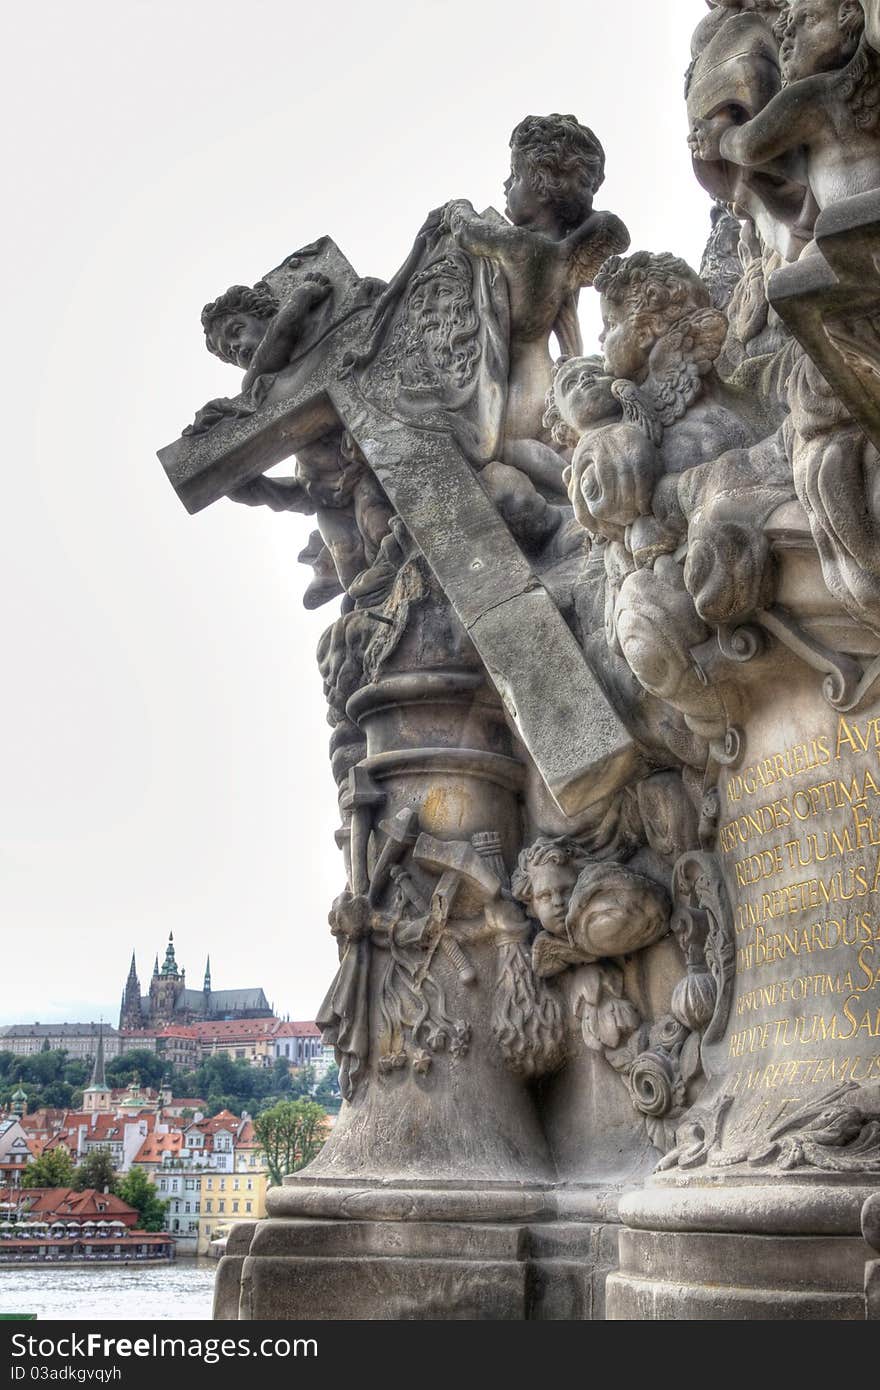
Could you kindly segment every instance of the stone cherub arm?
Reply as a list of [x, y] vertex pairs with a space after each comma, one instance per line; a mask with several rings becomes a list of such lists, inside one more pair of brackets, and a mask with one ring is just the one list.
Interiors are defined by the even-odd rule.
[[556, 114], [546, 117], [527, 116], [511, 135], [511, 168], [505, 184], [507, 218], [478, 215], [467, 201], [452, 202], [439, 212], [439, 221], [468, 253], [493, 261], [502, 271], [507, 282], [510, 313], [510, 369], [506, 439], [541, 439], [544, 398], [553, 376], [547, 343], [554, 332], [565, 355], [583, 351], [576, 313], [578, 289], [591, 283], [602, 262], [611, 254], [627, 249], [630, 237], [623, 223], [614, 214], [593, 211], [593, 199], [604, 178], [604, 151], [596, 136], [573, 116]]
[[243, 392], [251, 390], [258, 379], [265, 374], [275, 373], [287, 366], [296, 347], [302, 336], [305, 323], [311, 310], [324, 300], [331, 291], [331, 284], [328, 278], [319, 272], [310, 272], [305, 275], [301, 284], [296, 287], [290, 297], [270, 320], [248, 366], [242, 385]]
[[803, 151], [807, 180], [819, 207], [880, 184], [880, 148], [876, 128], [876, 109], [880, 96], [880, 27], [876, 0], [792, 0], [782, 33], [780, 63], [785, 85], [754, 117], [742, 123], [742, 111], [730, 105], [693, 124], [689, 142], [696, 157], [703, 161], [724, 160], [743, 167], [760, 168], [796, 151]]
[[289, 362], [312, 310], [326, 298], [332, 289], [329, 279], [319, 272], [309, 272], [284, 303], [280, 303], [269, 285], [262, 280], [252, 287], [236, 285], [204, 307], [201, 317], [208, 350], [223, 361], [245, 371], [239, 398], [217, 398], [206, 403], [183, 433], [190, 436], [205, 433], [224, 418], [248, 415], [259, 405], [259, 384], [262, 378], [282, 370]]
[[[444, 209], [446, 223], [462, 247], [470, 253], [498, 261], [509, 275], [527, 275], [531, 264], [543, 256], [553, 262], [554, 270], [561, 264], [561, 274], [553, 275], [553, 289], [563, 288], [568, 295], [592, 283], [595, 274], [606, 259], [628, 245], [628, 235], [622, 221], [615, 214], [601, 211], [590, 212], [583, 222], [567, 235], [557, 238], [476, 213], [466, 200], [456, 200]], [[552, 246], [542, 247], [541, 241], [552, 242]]]

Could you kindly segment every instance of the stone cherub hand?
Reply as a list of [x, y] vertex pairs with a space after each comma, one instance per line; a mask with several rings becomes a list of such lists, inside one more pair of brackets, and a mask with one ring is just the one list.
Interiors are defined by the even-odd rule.
[[708, 163], [721, 159], [720, 147], [722, 138], [734, 123], [732, 110], [725, 108], [709, 118], [695, 118], [692, 122], [687, 141], [689, 148], [696, 159]]
[[288, 364], [292, 351], [301, 338], [305, 321], [310, 312], [331, 294], [332, 286], [328, 277], [319, 272], [307, 272], [292, 294], [270, 321], [263, 337], [252, 357], [242, 384], [243, 391], [251, 390], [260, 376], [280, 371]]
[[309, 315], [332, 291], [331, 281], [320, 272], [311, 271], [304, 274], [288, 299], [280, 305], [268, 283], [262, 281], [252, 287], [236, 285], [202, 310], [202, 322], [209, 351], [223, 360], [245, 371], [239, 398], [215, 398], [198, 411], [192, 424], [183, 431], [186, 436], [206, 433], [225, 418], [239, 418], [252, 414], [261, 402], [260, 379], [284, 369], [301, 337]]
[[[715, 157], [746, 168], [765, 167], [785, 156], [797, 154], [813, 197], [820, 210], [847, 197], [880, 187], [880, 141], [877, 134], [876, 110], [880, 99], [880, 22], [876, 0], [791, 0], [785, 21], [779, 55], [784, 86], [753, 118], [743, 121], [735, 108], [727, 113], [730, 127], [720, 134]], [[718, 116], [710, 122], [715, 130]]]

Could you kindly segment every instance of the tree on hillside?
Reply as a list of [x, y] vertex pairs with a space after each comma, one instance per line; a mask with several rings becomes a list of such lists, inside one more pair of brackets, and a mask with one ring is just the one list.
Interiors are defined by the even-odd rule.
[[315, 1086], [315, 1075], [313, 1067], [307, 1066], [296, 1070], [291, 1079], [291, 1094], [293, 1099], [305, 1099], [311, 1097]]
[[288, 1061], [283, 1057], [276, 1057], [271, 1072], [272, 1092], [282, 1094], [290, 1092], [292, 1088], [292, 1080]]
[[106, 1068], [106, 1077], [109, 1085], [116, 1087], [129, 1086], [136, 1078], [143, 1086], [156, 1088], [161, 1085], [165, 1070], [165, 1063], [155, 1053], [143, 1048], [124, 1052], [107, 1063]]
[[282, 1100], [256, 1117], [254, 1124], [255, 1135], [265, 1156], [271, 1183], [279, 1186], [285, 1174], [300, 1170], [315, 1157], [323, 1145], [325, 1138], [326, 1112], [315, 1101], [297, 1100]]
[[57, 1081], [31, 1091], [30, 1095], [33, 1108], [36, 1108], [36, 1101], [41, 1108], [42, 1106], [64, 1110], [71, 1107], [75, 1092], [72, 1086], [63, 1081]]
[[79, 1190], [91, 1188], [101, 1191], [116, 1192], [117, 1181], [109, 1148], [104, 1145], [90, 1151], [74, 1171], [73, 1186]]
[[157, 1196], [155, 1186], [142, 1169], [134, 1167], [119, 1180], [116, 1195], [138, 1211], [138, 1228], [147, 1231], [162, 1231], [164, 1224], [165, 1213], [168, 1203]]
[[314, 1099], [330, 1113], [337, 1113], [341, 1107], [341, 1094], [339, 1088], [339, 1077], [338, 1068], [335, 1063], [329, 1066], [314, 1091]]
[[71, 1058], [66, 1063], [64, 1069], [64, 1082], [76, 1089], [81, 1089], [88, 1084], [91, 1073], [91, 1064], [87, 1059]]
[[27, 1165], [22, 1176], [22, 1186], [39, 1188], [72, 1187], [74, 1179], [74, 1167], [72, 1159], [66, 1149], [59, 1147], [48, 1151]]

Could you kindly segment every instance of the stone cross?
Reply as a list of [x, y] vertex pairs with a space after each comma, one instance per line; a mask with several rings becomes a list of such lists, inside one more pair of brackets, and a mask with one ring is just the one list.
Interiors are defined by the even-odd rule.
[[[641, 757], [605, 696], [553, 598], [534, 573], [451, 433], [392, 419], [363, 395], [348, 363], [367, 346], [373, 310], [355, 307], [342, 295], [332, 319], [276, 379], [257, 411], [223, 419], [204, 434], [184, 435], [158, 453], [179, 498], [193, 514], [340, 426], [348, 430], [423, 554], [479, 654], [525, 746], [559, 808], [572, 817], [630, 780]], [[335, 263], [353, 274], [339, 251], [328, 242]]]

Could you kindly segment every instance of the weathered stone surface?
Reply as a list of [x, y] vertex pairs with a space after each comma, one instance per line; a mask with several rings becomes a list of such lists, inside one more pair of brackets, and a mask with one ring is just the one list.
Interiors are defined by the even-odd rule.
[[[298, 1318], [327, 1318], [329, 1290], [344, 1290], [346, 1318], [555, 1320], [586, 1319], [603, 1315], [605, 1278], [616, 1262], [616, 1226], [561, 1222], [534, 1225], [463, 1222], [271, 1219], [261, 1223], [247, 1260], [227, 1256], [220, 1270], [214, 1317], [250, 1317], [256, 1308], [261, 1319], [279, 1315], [283, 1306], [296, 1306]], [[240, 1312], [230, 1312], [234, 1279], [239, 1279]]]
[[[301, 559], [313, 568], [306, 606], [343, 599], [317, 653], [328, 705], [346, 882], [329, 915], [341, 962], [317, 1018], [339, 1061], [344, 1108], [322, 1153], [269, 1195], [269, 1220], [231, 1246], [218, 1274], [217, 1317], [588, 1319], [605, 1315], [604, 1274], [609, 1317], [805, 1319], [877, 1315], [873, 1193], [880, 1182], [880, 603], [880, 2], [872, 0], [712, 0], [693, 40], [686, 98], [696, 177], [720, 200], [700, 274], [668, 251], [635, 251], [619, 219], [592, 206], [605, 170], [601, 144], [572, 116], [527, 117], [513, 130], [505, 215], [457, 199], [429, 212], [393, 281], [360, 280], [329, 237], [297, 251], [255, 286], [235, 286], [202, 311], [208, 350], [245, 373], [240, 394], [209, 402], [161, 459], [183, 503], [193, 512], [222, 497], [317, 518]], [[581, 288], [599, 291], [603, 354], [585, 356], [575, 313]], [[293, 457], [292, 477], [265, 475]]]

